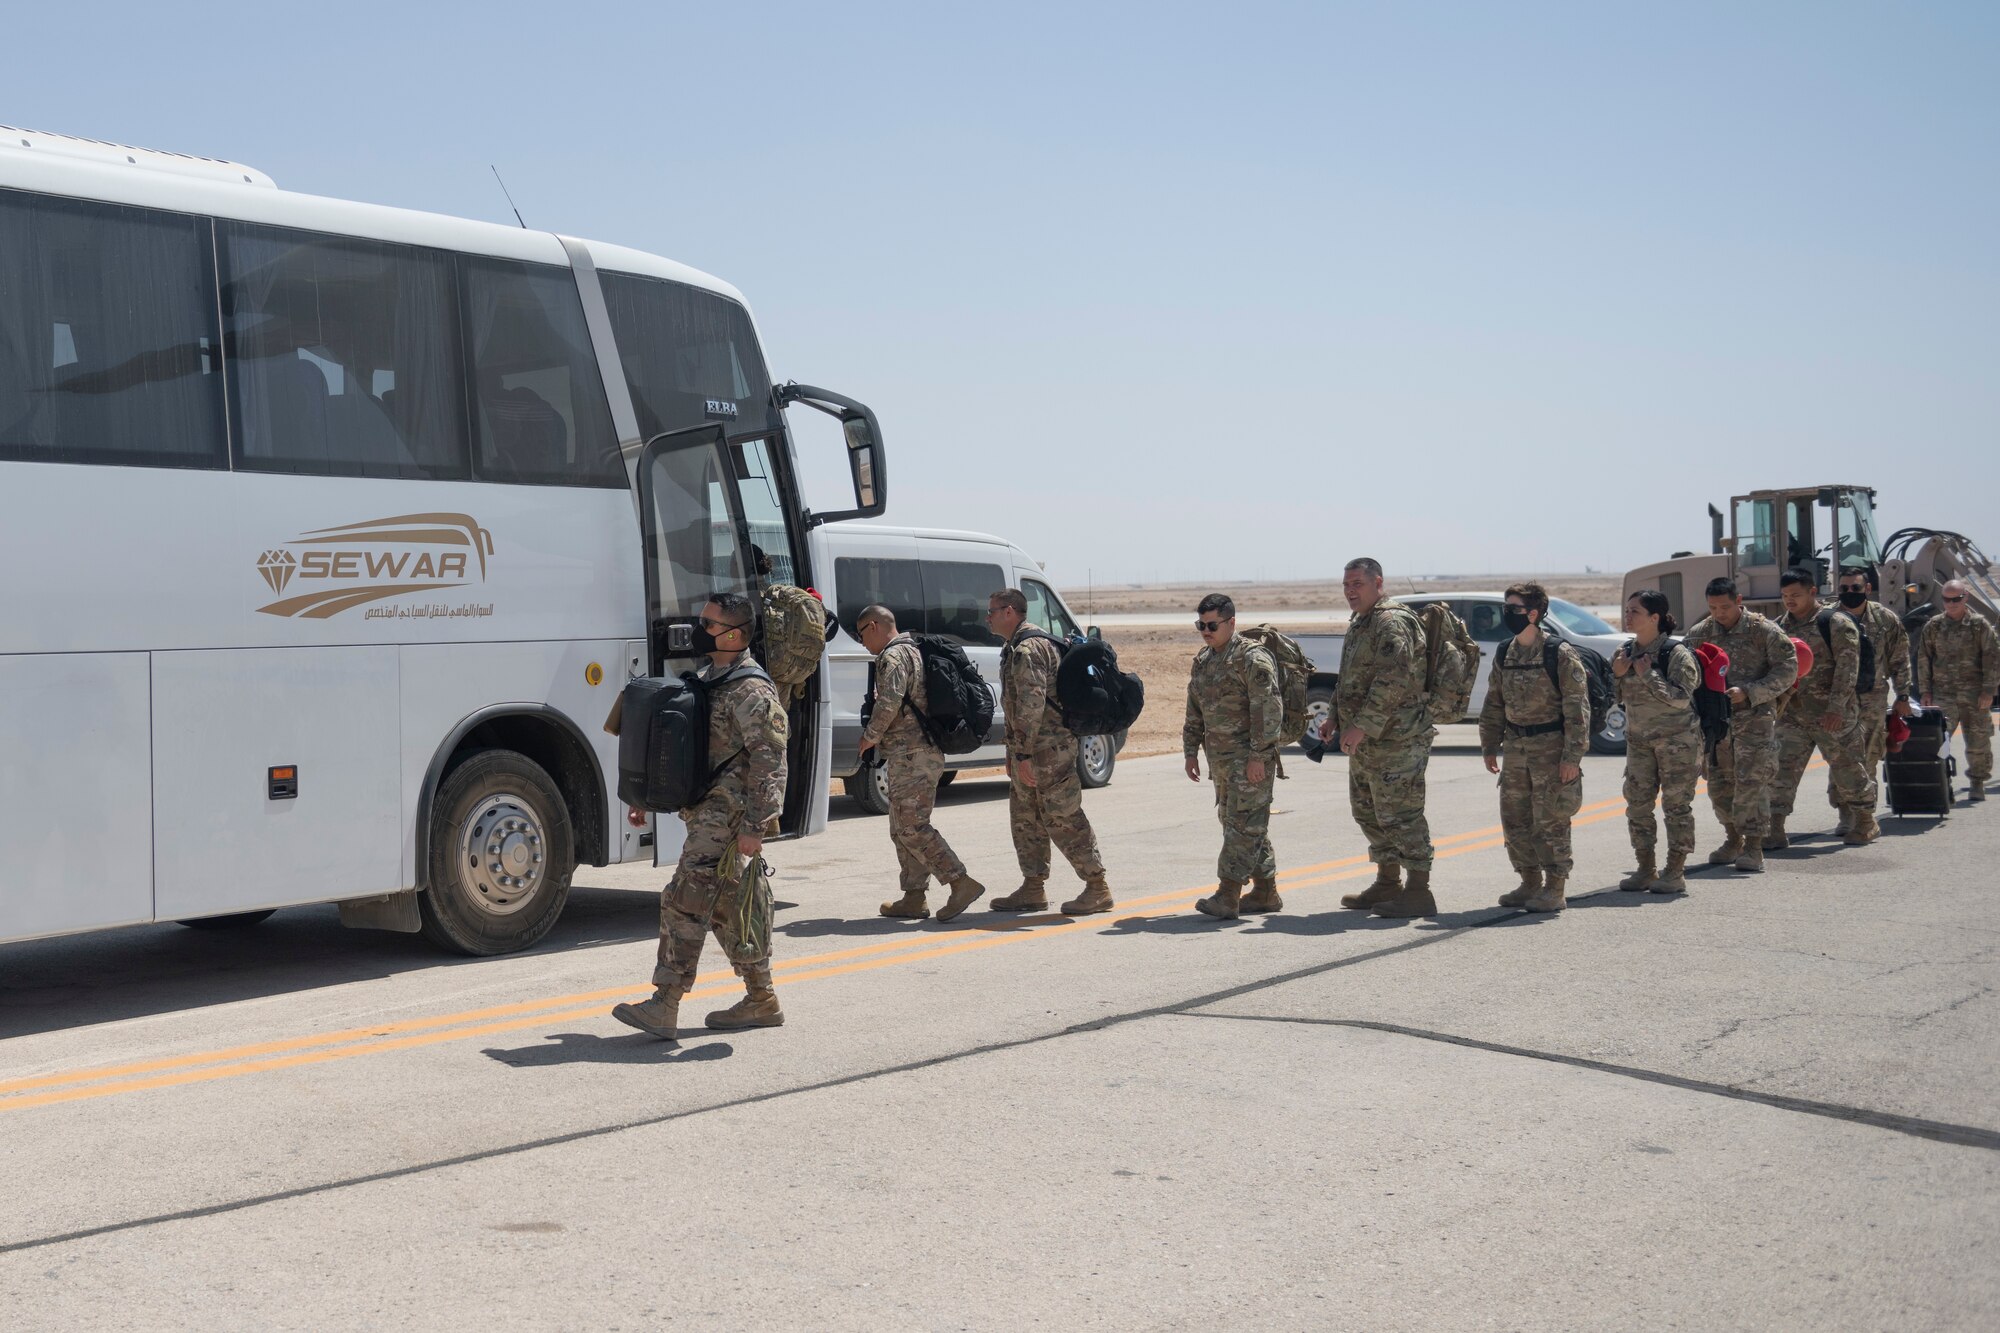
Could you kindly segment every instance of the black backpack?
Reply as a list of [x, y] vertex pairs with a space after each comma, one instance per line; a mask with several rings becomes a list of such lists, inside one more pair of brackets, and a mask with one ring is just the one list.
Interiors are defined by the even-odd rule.
[[622, 802], [634, 808], [663, 813], [676, 813], [700, 803], [716, 780], [740, 755], [740, 751], [712, 769], [708, 766], [710, 697], [717, 686], [746, 678], [771, 679], [761, 667], [743, 663], [706, 682], [693, 672], [674, 677], [650, 677], [629, 681], [621, 695], [618, 794]]
[[1595, 735], [1603, 729], [1609, 710], [1616, 698], [1614, 679], [1609, 664], [1603, 656], [1590, 647], [1565, 639], [1561, 639], [1545, 630], [1544, 666], [1551, 683], [1560, 696], [1562, 689], [1558, 666], [1558, 644], [1567, 643], [1579, 657], [1585, 669], [1590, 716], [1589, 721], [1590, 734]]
[[1067, 647], [1057, 672], [1056, 695], [1065, 728], [1077, 736], [1112, 735], [1127, 729], [1139, 718], [1144, 706], [1144, 683], [1136, 673], [1120, 671], [1115, 650], [1101, 640], [1086, 639], [1082, 644]]
[[928, 712], [909, 704], [929, 742], [946, 755], [963, 755], [984, 746], [992, 724], [995, 705], [993, 690], [956, 641], [939, 636], [917, 634], [914, 638], [923, 665]]
[[[1865, 695], [1876, 687], [1876, 658], [1874, 646], [1858, 618], [1850, 616], [1859, 637], [1859, 659], [1855, 689], [1856, 695]], [[1831, 617], [1841, 613], [1829, 608], [1818, 613], [1815, 622], [1831, 659], [1834, 651], [1830, 633]]]
[[1675, 652], [1686, 652], [1695, 660], [1697, 684], [1691, 698], [1692, 708], [1700, 724], [1707, 754], [1713, 760], [1721, 742], [1729, 732], [1733, 709], [1726, 693], [1710, 689], [1698, 655], [1685, 645], [1685, 639], [1669, 638], [1665, 652], [1654, 654], [1653, 665], [1663, 678], [1670, 679], [1667, 662]]

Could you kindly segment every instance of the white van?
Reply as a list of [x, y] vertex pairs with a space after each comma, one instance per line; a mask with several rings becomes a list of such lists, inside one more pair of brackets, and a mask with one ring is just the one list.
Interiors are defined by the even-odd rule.
[[[868, 605], [881, 603], [895, 612], [899, 629], [948, 637], [959, 642], [993, 688], [997, 707], [987, 744], [969, 754], [947, 757], [946, 783], [962, 771], [1005, 764], [999, 666], [1002, 643], [984, 623], [990, 594], [1007, 586], [1021, 589], [1028, 602], [1027, 620], [1062, 639], [1078, 634], [1076, 621], [1030, 555], [1002, 538], [974, 532], [888, 526], [859, 522], [833, 522], [814, 528], [809, 535], [811, 563], [822, 597], [840, 625], [828, 646], [827, 700], [832, 722], [831, 771], [864, 810], [881, 815], [888, 811], [881, 764], [862, 765], [857, 750], [873, 659], [854, 634], [856, 616]], [[1102, 787], [1110, 781], [1123, 736], [1082, 738], [1079, 749], [1078, 771], [1084, 787]]]

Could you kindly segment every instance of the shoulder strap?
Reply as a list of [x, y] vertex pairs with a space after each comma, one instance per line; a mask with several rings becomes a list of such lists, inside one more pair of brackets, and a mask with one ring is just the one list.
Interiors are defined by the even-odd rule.
[[1829, 652], [1834, 651], [1830, 633], [1830, 626], [1834, 612], [1829, 608], [1820, 610], [1815, 619], [1815, 623], [1823, 640], [1827, 645]]
[[1546, 634], [1544, 638], [1543, 665], [1551, 685], [1560, 696], [1562, 690], [1558, 666], [1558, 640]]

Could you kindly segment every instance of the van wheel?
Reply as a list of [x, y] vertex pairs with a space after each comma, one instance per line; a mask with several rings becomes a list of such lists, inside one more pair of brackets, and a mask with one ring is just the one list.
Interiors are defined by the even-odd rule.
[[260, 923], [272, 916], [276, 909], [264, 909], [178, 921], [179, 925], [198, 930], [229, 930], [246, 928]]
[[1079, 738], [1077, 768], [1081, 786], [1087, 789], [1102, 788], [1110, 782], [1115, 765], [1117, 748], [1114, 737], [1105, 735], [1093, 735]]
[[451, 772], [440, 785], [431, 809], [427, 888], [418, 898], [423, 934], [437, 945], [464, 954], [488, 956], [526, 949], [542, 939], [554, 925], [566, 901], [576, 863], [570, 815], [558, 789], [541, 766], [516, 751], [497, 749], [478, 752]]
[[885, 767], [879, 762], [865, 760], [861, 769], [843, 781], [844, 789], [866, 813], [886, 817], [889, 807]]
[[1624, 754], [1627, 748], [1626, 738], [1627, 718], [1624, 705], [1614, 703], [1607, 711], [1603, 727], [1591, 736], [1589, 742], [1589, 751], [1598, 754]]
[[1316, 737], [1322, 723], [1331, 717], [1334, 711], [1335, 687], [1328, 685], [1309, 687], [1306, 698], [1306, 737]]

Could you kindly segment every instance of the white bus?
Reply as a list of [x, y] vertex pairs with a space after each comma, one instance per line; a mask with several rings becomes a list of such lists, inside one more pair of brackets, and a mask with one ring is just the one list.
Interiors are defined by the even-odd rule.
[[[616, 743], [601, 726], [626, 678], [686, 667], [694, 614], [714, 591], [756, 591], [766, 576], [809, 584], [808, 526], [883, 511], [885, 476], [874, 414], [839, 394], [771, 381], [747, 307], [729, 285], [651, 254], [537, 232], [280, 191], [261, 173], [230, 163], [0, 128], [0, 713], [0, 942], [152, 921], [246, 924], [288, 905], [336, 901], [347, 924], [423, 932], [444, 947], [483, 955], [528, 947], [552, 928], [576, 867], [675, 856], [681, 823], [633, 816], [617, 799]], [[841, 420], [856, 507], [814, 516], [802, 506], [785, 408], [797, 403]], [[812, 833], [826, 820], [830, 720], [817, 684], [794, 709], [785, 833]]]

